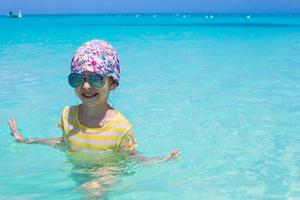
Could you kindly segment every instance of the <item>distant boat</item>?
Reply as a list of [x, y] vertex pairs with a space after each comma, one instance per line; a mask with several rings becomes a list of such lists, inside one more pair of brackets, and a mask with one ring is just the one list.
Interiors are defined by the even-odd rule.
[[20, 10], [16, 13], [15, 13], [11, 11], [7, 14], [9, 17], [16, 18], [22, 18], [22, 13]]

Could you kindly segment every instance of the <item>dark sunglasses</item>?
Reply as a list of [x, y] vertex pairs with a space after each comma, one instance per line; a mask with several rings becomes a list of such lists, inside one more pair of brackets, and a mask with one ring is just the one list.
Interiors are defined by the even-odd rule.
[[76, 88], [82, 84], [86, 81], [88, 81], [88, 82], [91, 86], [99, 89], [103, 87], [105, 83], [105, 76], [104, 76], [100, 74], [91, 73], [87, 75], [87, 79], [83, 74], [79, 73], [71, 73], [68, 77], [68, 81], [70, 86], [74, 88]]

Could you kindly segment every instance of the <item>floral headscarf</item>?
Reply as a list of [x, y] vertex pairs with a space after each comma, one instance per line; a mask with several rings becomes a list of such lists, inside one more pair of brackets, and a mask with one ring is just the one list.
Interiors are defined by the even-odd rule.
[[120, 78], [120, 65], [117, 53], [116, 51], [109, 43], [102, 40], [93, 40], [85, 43], [77, 49], [72, 59], [71, 64], [71, 73], [81, 73], [85, 71], [93, 72], [94, 73], [101, 74], [107, 77], [112, 77], [115, 81], [119, 82]]

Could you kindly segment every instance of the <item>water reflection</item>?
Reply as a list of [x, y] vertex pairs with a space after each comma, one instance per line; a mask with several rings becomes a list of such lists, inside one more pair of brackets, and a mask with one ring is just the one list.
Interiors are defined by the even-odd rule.
[[127, 156], [118, 152], [100, 152], [98, 153], [67, 153], [66, 155], [68, 162], [70, 162], [72, 166], [72, 169], [69, 176], [76, 182], [77, 188], [80, 192], [81, 190], [87, 198], [98, 198], [102, 197], [111, 185], [115, 183], [117, 179], [123, 176], [131, 176], [135, 174], [135, 170], [134, 166], [138, 164]]

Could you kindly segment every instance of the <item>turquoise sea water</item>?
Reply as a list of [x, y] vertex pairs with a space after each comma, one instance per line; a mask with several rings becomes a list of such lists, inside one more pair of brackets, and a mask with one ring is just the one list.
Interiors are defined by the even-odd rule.
[[[21, 19], [15, 19], [0, 17], [0, 143], [0, 199], [82, 199], [86, 194], [77, 187], [86, 181], [99, 176], [96, 172], [104, 167], [115, 168], [117, 178], [104, 195], [103, 199], [229, 199], [300, 199], [300, 19], [300, 15], [249, 15], [197, 15], [187, 14], [151, 15], [80, 15], [26, 16]], [[121, 80], [120, 87], [112, 93], [110, 99], [114, 106], [125, 114], [134, 126], [139, 145], [138, 150], [148, 156], [160, 156], [175, 148], [180, 148], [182, 154], [179, 160], [155, 166], [147, 166], [127, 161], [114, 155], [102, 155], [96, 156], [74, 155], [41, 145], [16, 144], [10, 136], [6, 121], [12, 116], [16, 116], [20, 131], [25, 135], [31, 137], [54, 137], [62, 135], [57, 125], [62, 110], [64, 106], [78, 103], [73, 90], [68, 86], [66, 78], [69, 72], [69, 64], [73, 53], [80, 44], [95, 38], [107, 40], [118, 50], [121, 62]]]

